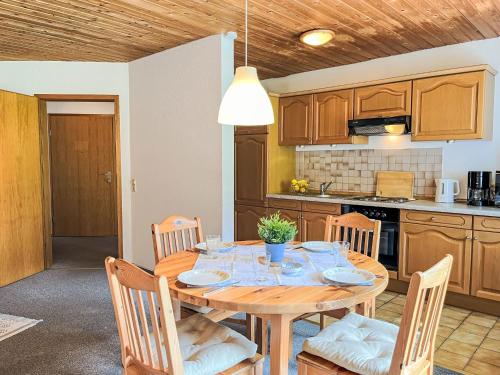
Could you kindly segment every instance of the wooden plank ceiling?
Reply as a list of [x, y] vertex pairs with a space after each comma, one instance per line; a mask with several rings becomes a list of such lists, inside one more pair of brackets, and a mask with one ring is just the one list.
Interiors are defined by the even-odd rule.
[[[261, 78], [278, 77], [294, 73], [347, 64], [434, 47], [500, 36], [500, 0], [250, 0], [249, 64], [257, 67]], [[0, 60], [129, 61], [219, 32], [236, 31], [240, 35], [235, 47], [236, 64], [241, 66], [243, 59], [243, 20], [244, 0], [0, 0]], [[297, 40], [301, 32], [318, 27], [330, 28], [336, 32], [335, 41], [324, 47], [307, 47]]]

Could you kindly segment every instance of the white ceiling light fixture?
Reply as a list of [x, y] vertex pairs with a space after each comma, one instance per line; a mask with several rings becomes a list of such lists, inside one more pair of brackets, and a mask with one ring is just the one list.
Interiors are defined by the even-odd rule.
[[302, 43], [312, 46], [320, 46], [325, 44], [329, 42], [334, 38], [335, 34], [332, 30], [328, 29], [314, 29], [305, 32], [301, 34], [299, 38]]
[[245, 0], [245, 66], [236, 68], [235, 74], [232, 82], [224, 95], [219, 109], [218, 122], [221, 124], [245, 126], [268, 125], [274, 123], [274, 115], [272, 106], [268, 95], [258, 78], [256, 68], [247, 65], [248, 47], [248, 0]]

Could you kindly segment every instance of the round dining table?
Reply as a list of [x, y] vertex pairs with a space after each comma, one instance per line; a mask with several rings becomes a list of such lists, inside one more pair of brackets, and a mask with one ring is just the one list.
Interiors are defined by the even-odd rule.
[[[352, 307], [372, 299], [384, 291], [388, 283], [389, 277], [386, 268], [379, 262], [365, 255], [349, 251], [348, 259], [356, 268], [370, 271], [376, 275], [373, 285], [341, 287], [327, 284], [323, 286], [232, 286], [212, 294], [203, 295], [213, 288], [195, 287], [189, 287], [176, 279], [179, 274], [193, 268], [199, 255], [195, 249], [187, 251], [183, 251], [170, 255], [159, 262], [156, 266], [154, 271], [156, 276], [167, 276], [171, 297], [181, 301], [203, 307], [207, 307], [228, 312], [246, 312], [271, 323], [270, 357], [270, 375], [284, 375], [288, 374], [290, 326], [294, 319], [306, 314]], [[234, 243], [239, 246], [252, 245], [257, 245], [260, 241], [241, 241]]]

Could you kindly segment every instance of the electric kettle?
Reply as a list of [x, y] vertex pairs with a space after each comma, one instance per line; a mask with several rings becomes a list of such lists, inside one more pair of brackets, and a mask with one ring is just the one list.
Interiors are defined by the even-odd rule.
[[460, 193], [459, 181], [451, 179], [435, 179], [436, 187], [435, 202], [442, 203], [454, 203], [454, 197]]

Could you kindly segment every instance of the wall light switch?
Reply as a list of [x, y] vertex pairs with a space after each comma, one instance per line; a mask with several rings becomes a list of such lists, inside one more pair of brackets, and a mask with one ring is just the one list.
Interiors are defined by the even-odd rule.
[[137, 184], [136, 179], [131, 179], [131, 190], [132, 192], [136, 192], [137, 188]]

